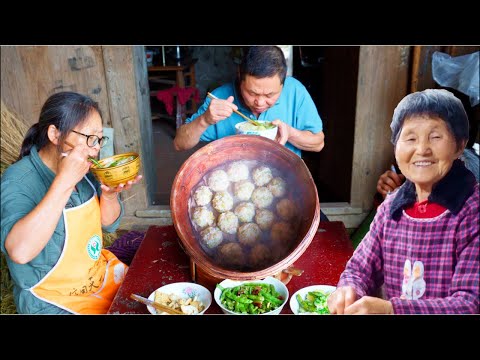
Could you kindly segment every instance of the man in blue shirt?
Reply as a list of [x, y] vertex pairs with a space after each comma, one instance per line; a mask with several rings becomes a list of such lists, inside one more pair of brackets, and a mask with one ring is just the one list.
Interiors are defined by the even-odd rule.
[[285, 58], [281, 49], [275, 46], [252, 46], [246, 54], [240, 67], [239, 79], [234, 83], [225, 84], [212, 92], [218, 99], [207, 98], [204, 103], [192, 117], [186, 120], [186, 124], [179, 128], [174, 141], [175, 150], [187, 150], [197, 145], [199, 141], [211, 141], [235, 134], [235, 125], [245, 120], [240, 116], [232, 111], [237, 110], [253, 119], [270, 121], [279, 127], [276, 141], [285, 146], [301, 157], [301, 150], [320, 152], [324, 146], [323, 124], [315, 105], [305, 86], [295, 79], [291, 77], [286, 78], [287, 67]]
[[[285, 146], [301, 157], [301, 150], [320, 152], [324, 146], [323, 124], [315, 105], [305, 86], [292, 77], [286, 77], [287, 69], [286, 61], [282, 50], [276, 46], [251, 46], [245, 55], [240, 66], [239, 78], [236, 82], [224, 85], [216, 89], [212, 93], [217, 99], [207, 98], [202, 106], [178, 129], [174, 142], [174, 146], [177, 151], [190, 149], [202, 141], [211, 141], [235, 134], [235, 125], [245, 120], [240, 116], [232, 111], [236, 110], [253, 119], [270, 121], [278, 127], [276, 141]], [[320, 211], [321, 221], [328, 221], [327, 217]]]

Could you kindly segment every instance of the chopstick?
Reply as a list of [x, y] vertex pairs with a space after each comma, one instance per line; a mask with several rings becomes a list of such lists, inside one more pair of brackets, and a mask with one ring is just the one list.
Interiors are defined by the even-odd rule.
[[[94, 159], [89, 157], [88, 160], [98, 167], [101, 168], [102, 166], [98, 161]], [[69, 142], [65, 140], [64, 143], [73, 148], [75, 147], [74, 145]], [[67, 156], [67, 154], [66, 153], [62, 153], [62, 156]]]
[[64, 142], [69, 146], [73, 148], [76, 147], [74, 145], [69, 142], [65, 140]]
[[133, 300], [137, 301], [143, 304], [151, 306], [161, 311], [166, 312], [170, 314], [184, 315], [184, 313], [180, 311], [161, 304], [147, 299], [132, 293], [130, 296]]
[[[257, 126], [259, 126], [259, 125], [255, 120], [251, 119], [245, 115], [240, 112], [236, 110], [233, 110], [233, 112], [234, 112], [242, 117], [249, 122]], [[207, 96], [213, 99], [220, 99], [209, 92], [207, 92]]]

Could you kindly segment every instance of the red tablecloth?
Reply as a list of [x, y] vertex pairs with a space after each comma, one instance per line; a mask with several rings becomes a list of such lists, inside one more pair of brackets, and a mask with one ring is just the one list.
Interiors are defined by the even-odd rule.
[[[189, 258], [183, 251], [179, 245], [179, 240], [173, 226], [150, 226], [132, 262], [125, 279], [116, 296], [109, 310], [108, 314], [149, 314], [146, 306], [130, 299], [130, 294], [134, 293], [146, 297], [159, 287], [174, 282], [190, 282]], [[293, 265], [305, 271], [301, 276], [294, 276], [287, 285], [290, 295], [304, 287], [317, 284], [336, 285], [340, 275], [353, 252], [353, 247], [345, 228], [343, 222], [320, 222], [319, 228], [311, 243], [305, 252]], [[206, 314], [218, 314], [222, 312], [213, 299], [211, 307], [207, 310]], [[282, 314], [292, 314], [288, 304], [282, 310]]]

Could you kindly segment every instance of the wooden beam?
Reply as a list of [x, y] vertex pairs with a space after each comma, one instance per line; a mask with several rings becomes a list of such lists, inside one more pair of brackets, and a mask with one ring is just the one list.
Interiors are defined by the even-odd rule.
[[455, 57], [470, 54], [475, 52], [480, 51], [480, 46], [448, 46], [446, 47], [445, 47], [444, 51], [453, 57]]
[[412, 68], [411, 73], [410, 92], [421, 91], [430, 88], [434, 88], [438, 87], [433, 78], [432, 71], [432, 54], [436, 51], [443, 51], [443, 48], [440, 46], [414, 46], [412, 52]]
[[360, 47], [356, 114], [352, 174], [351, 197], [350, 205], [354, 208], [371, 209], [378, 178], [390, 165], [394, 158], [393, 148], [390, 142], [390, 124], [394, 109], [398, 103], [407, 93], [407, 87], [410, 52], [410, 46], [364, 46]]
[[[149, 196], [146, 183], [150, 181], [153, 148], [151, 122], [151, 115], [148, 105], [146, 108], [144, 96], [148, 98], [146, 63], [143, 46], [138, 49], [133, 46], [103, 46], [103, 55], [109, 102], [109, 111], [115, 133], [114, 146], [116, 154], [134, 151], [140, 154], [142, 161], [141, 173], [145, 174], [141, 184], [136, 184], [130, 191], [122, 195], [122, 199], [131, 198], [124, 203], [126, 215], [134, 215], [135, 211], [147, 207]], [[139, 54], [143, 51], [142, 59], [139, 59]], [[133, 198], [129, 197], [135, 193]]]

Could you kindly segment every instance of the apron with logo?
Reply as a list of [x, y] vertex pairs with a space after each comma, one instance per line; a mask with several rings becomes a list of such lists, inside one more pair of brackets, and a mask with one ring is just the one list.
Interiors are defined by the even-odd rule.
[[66, 237], [63, 250], [58, 261], [45, 277], [36, 284], [30, 290], [36, 297], [44, 301], [76, 314], [106, 314], [115, 295], [123, 280], [128, 267], [124, 264], [110, 251], [103, 249], [100, 208], [99, 201], [93, 184], [85, 177], [95, 191], [93, 197], [79, 206], [63, 210]]

